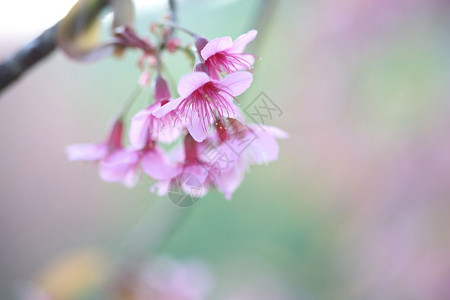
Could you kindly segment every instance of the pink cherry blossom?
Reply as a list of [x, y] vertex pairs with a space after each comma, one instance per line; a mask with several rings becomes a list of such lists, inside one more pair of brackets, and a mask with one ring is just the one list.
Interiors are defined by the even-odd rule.
[[177, 163], [177, 171], [172, 178], [165, 180], [161, 180], [151, 187], [150, 191], [156, 193], [160, 196], [165, 195], [171, 190], [179, 190], [193, 197], [198, 198], [203, 197], [208, 190], [216, 175], [213, 175], [215, 169], [211, 167], [211, 163], [201, 160], [198, 153], [201, 144], [197, 142], [188, 134], [185, 138], [183, 143], [178, 144], [170, 156], [173, 162]]
[[158, 141], [162, 143], [171, 143], [177, 139], [182, 131], [183, 125], [180, 119], [172, 112], [160, 117], [155, 117], [155, 111], [170, 102], [168, 101], [164, 101], [150, 105], [145, 109], [139, 112], [132, 118], [129, 133], [130, 144], [136, 149], [142, 149], [151, 141]]
[[102, 142], [90, 144], [87, 143], [83, 144], [75, 144], [67, 146], [66, 151], [69, 160], [74, 161], [98, 161], [102, 159], [111, 153], [123, 147], [121, 142], [123, 131], [123, 124], [122, 120], [119, 120], [114, 123], [106, 140]]
[[154, 89], [154, 93], [155, 103], [137, 113], [132, 119], [131, 122], [129, 134], [130, 144], [136, 149], [143, 149], [149, 142], [158, 141], [164, 143], [170, 143], [176, 140], [179, 136], [183, 128], [183, 125], [180, 121], [173, 113], [169, 113], [161, 117], [155, 117], [154, 112], [171, 101], [170, 97], [171, 97], [167, 82], [161, 76], [157, 76], [155, 80]]
[[[150, 190], [161, 196], [166, 194], [169, 190], [177, 188], [192, 196], [203, 197], [210, 188], [217, 188], [227, 199], [231, 199], [232, 195], [242, 182], [246, 171], [252, 164], [266, 164], [278, 159], [279, 148], [276, 138], [288, 138], [287, 133], [275, 127], [253, 124], [248, 126], [234, 119], [227, 121], [226, 126], [218, 128], [216, 132], [210, 132], [205, 140], [199, 144], [188, 134], [184, 142], [184, 154], [177, 150], [176, 160], [178, 164], [178, 171], [173, 178], [157, 182]], [[243, 149], [238, 149], [238, 146], [246, 143], [250, 143]], [[179, 143], [178, 148], [183, 146]]]
[[285, 139], [289, 137], [288, 133], [278, 128], [272, 126], [256, 124], [251, 124], [247, 126], [247, 131], [246, 135], [254, 134], [256, 137], [252, 143], [242, 152], [241, 159], [245, 165], [257, 164], [267, 164], [278, 159], [279, 150], [279, 146], [276, 139]]
[[[140, 38], [133, 30], [125, 28], [115, 33], [123, 48], [133, 48], [142, 52], [138, 65], [141, 75], [138, 81], [141, 88], [150, 87], [153, 93], [154, 102], [144, 107], [130, 119], [128, 139], [130, 145], [122, 145], [123, 120], [116, 121], [106, 141], [93, 144], [80, 144], [69, 146], [66, 151], [70, 160], [98, 162], [100, 178], [108, 182], [120, 182], [129, 187], [135, 186], [143, 173], [157, 182], [149, 189], [161, 196], [167, 194], [173, 188], [177, 188], [194, 197], [202, 197], [212, 188], [220, 191], [229, 200], [243, 180], [246, 172], [252, 164], [266, 164], [278, 158], [279, 147], [276, 139], [288, 137], [286, 133], [274, 127], [254, 125], [246, 125], [245, 120], [235, 102], [236, 98], [249, 88], [253, 80], [253, 76], [250, 71], [254, 62], [254, 55], [244, 53], [247, 44], [255, 39], [258, 31], [252, 30], [240, 36], [234, 41], [229, 37], [221, 37], [210, 41], [178, 25], [161, 29], [159, 24], [151, 30], [164, 43], [156, 47], [147, 39]], [[174, 52], [181, 47], [181, 40], [173, 35], [175, 30], [181, 30], [193, 37], [198, 54], [195, 58], [194, 71], [181, 77], [177, 87], [179, 97], [173, 100], [168, 83], [161, 75], [166, 72], [168, 66], [164, 58], [163, 51]], [[138, 93], [133, 93], [129, 101], [125, 102], [121, 112], [121, 119], [126, 116], [134, 100], [138, 97]], [[173, 144], [179, 142], [166, 153], [161, 147], [162, 143]]]
[[[230, 163], [227, 170], [222, 158], [221, 172], [217, 173], [214, 182], [215, 187], [224, 195], [226, 199], [231, 199], [232, 195], [242, 182], [246, 171], [253, 164], [266, 164], [278, 158], [279, 147], [276, 138], [287, 138], [288, 134], [278, 128], [270, 126], [264, 126], [257, 124], [245, 125], [236, 120], [230, 120], [226, 135], [218, 129], [218, 135], [220, 135], [220, 143], [218, 146], [218, 151], [224, 154]], [[239, 145], [247, 145], [241, 152]]]
[[182, 43], [182, 41], [178, 38], [173, 36], [169, 38], [166, 43], [167, 50], [171, 53], [175, 53], [178, 49], [178, 47], [180, 47]]
[[238, 96], [248, 89], [253, 79], [252, 75], [247, 72], [238, 72], [231, 74], [219, 81], [212, 81], [206, 73], [202, 72], [193, 72], [182, 77], [178, 85], [178, 90], [180, 97], [170, 102], [163, 106], [155, 112], [155, 116], [161, 117], [172, 111], [186, 124], [189, 132], [196, 141], [201, 142], [206, 138], [209, 127], [217, 119], [231, 118], [242, 119], [239, 111], [233, 102], [234, 97]]
[[137, 150], [130, 148], [119, 150], [108, 156], [100, 162], [99, 169], [100, 176], [104, 181], [111, 182], [120, 182], [129, 187], [133, 187], [137, 184], [139, 177], [139, 167], [141, 166], [144, 172], [151, 178], [157, 180], [167, 180], [174, 177], [179, 172], [177, 166], [173, 165], [165, 155], [163, 151], [158, 147], [154, 145], [141, 150]]
[[104, 181], [109, 182], [122, 182], [126, 186], [130, 188], [136, 185], [138, 178], [138, 169], [140, 158], [139, 152], [132, 149], [121, 149], [109, 155], [100, 161], [99, 168], [99, 172], [100, 176]]
[[252, 30], [240, 36], [233, 42], [230, 37], [217, 38], [207, 43], [201, 50], [201, 55], [204, 60], [206, 65], [208, 68], [210, 75], [213, 79], [218, 79], [220, 74], [223, 72], [229, 74], [241, 70], [250, 70], [254, 62], [254, 58], [253, 55], [243, 53], [248, 43], [255, 39], [257, 32], [256, 30]]

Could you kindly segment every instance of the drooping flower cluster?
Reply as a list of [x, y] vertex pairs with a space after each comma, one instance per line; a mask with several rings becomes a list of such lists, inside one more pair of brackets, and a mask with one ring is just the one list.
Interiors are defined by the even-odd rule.
[[[278, 153], [277, 138], [286, 138], [287, 134], [281, 130], [273, 127], [246, 123], [237, 105], [236, 97], [244, 93], [250, 86], [253, 80], [252, 70], [255, 56], [244, 52], [248, 43], [255, 39], [257, 33], [254, 29], [240, 36], [234, 41], [229, 37], [217, 38], [211, 41], [190, 32], [194, 40], [194, 47], [184, 46], [172, 33], [173, 28], [161, 25], [152, 28], [152, 32], [159, 36], [160, 44], [155, 46], [148, 40], [137, 37], [133, 30], [127, 29], [122, 30], [117, 34], [121, 46], [142, 50], [143, 54], [139, 62], [142, 74], [138, 81], [140, 88], [146, 88], [150, 82], [153, 93], [154, 103], [138, 112], [131, 120], [128, 133], [129, 146], [124, 146], [124, 116], [120, 116], [114, 123], [107, 139], [103, 142], [95, 144], [79, 144], [68, 146], [67, 151], [70, 160], [79, 161], [90, 161], [98, 163], [101, 179], [110, 182], [120, 182], [129, 187], [136, 185], [143, 173], [155, 181], [150, 190], [161, 196], [176, 190], [195, 197], [202, 197], [211, 187], [221, 191], [228, 200], [242, 181], [245, 173], [251, 164], [264, 164], [277, 159]], [[170, 53], [181, 51], [196, 59], [192, 72], [181, 77], [177, 86], [178, 97], [173, 97], [169, 85], [164, 77], [162, 56], [165, 49]], [[175, 144], [170, 151], [164, 151], [160, 144]], [[152, 81], [151, 74], [156, 74]]]

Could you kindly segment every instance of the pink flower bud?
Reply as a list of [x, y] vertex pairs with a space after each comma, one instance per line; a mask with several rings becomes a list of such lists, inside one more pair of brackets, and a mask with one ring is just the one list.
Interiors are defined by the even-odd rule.
[[177, 49], [182, 43], [180, 39], [176, 37], [171, 37], [167, 40], [166, 44], [167, 50], [171, 53], [172, 53], [176, 52]]
[[208, 40], [204, 38], [200, 37], [196, 37], [195, 41], [195, 45], [196, 47], [199, 52], [202, 51], [202, 50], [208, 42]]
[[159, 75], [158, 75], [155, 80], [154, 89], [154, 97], [156, 102], [159, 102], [165, 100], [170, 99], [171, 96], [169, 88], [167, 82], [164, 78]]
[[114, 123], [109, 135], [107, 142], [112, 148], [121, 148], [122, 146], [123, 127], [123, 123], [121, 119], [119, 119]]
[[202, 63], [197, 63], [194, 67], [194, 72], [203, 72], [207, 74], [209, 73], [206, 64]]

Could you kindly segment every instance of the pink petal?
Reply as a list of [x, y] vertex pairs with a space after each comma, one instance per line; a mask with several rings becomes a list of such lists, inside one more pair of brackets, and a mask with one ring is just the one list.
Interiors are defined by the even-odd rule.
[[203, 165], [199, 163], [194, 163], [185, 167], [183, 171], [184, 174], [189, 174], [195, 176], [197, 182], [198, 179], [199, 184], [204, 184], [207, 178], [209, 171], [206, 165]]
[[174, 120], [173, 119], [172, 124], [170, 124], [166, 125], [158, 130], [154, 130], [150, 133], [152, 133], [152, 138], [157, 141], [162, 143], [169, 144], [177, 140], [183, 130], [183, 128], [181, 122]]
[[187, 194], [196, 199], [204, 197], [207, 194], [208, 190], [208, 186], [205, 182], [205, 184], [198, 185], [195, 181], [195, 179], [190, 179], [195, 182], [192, 183], [188, 180], [183, 182], [181, 185], [182, 190]]
[[132, 168], [130, 168], [123, 179], [120, 181], [128, 188], [132, 188], [136, 186], [139, 181], [139, 175], [138, 168], [136, 167]]
[[166, 100], [171, 98], [171, 96], [167, 81], [162, 77], [161, 76], [157, 76], [155, 80], [154, 89], [154, 95], [155, 101], [160, 102], [158, 101]]
[[130, 143], [132, 147], [138, 150], [144, 148], [148, 142], [150, 128], [149, 128], [153, 110], [150, 106], [149, 108], [142, 110], [135, 115], [131, 121], [129, 135]]
[[253, 80], [253, 75], [248, 72], [236, 72], [231, 74], [230, 74], [219, 82], [218, 84], [226, 91], [234, 97], [235, 97], [241, 94], [247, 90], [250, 86]]
[[167, 157], [161, 153], [159, 149], [156, 148], [146, 152], [141, 160], [141, 164], [143, 169], [146, 174], [155, 179], [160, 180], [167, 180], [172, 178], [179, 173], [179, 169], [175, 166], [171, 164]]
[[205, 126], [205, 122], [201, 121], [197, 113], [195, 113], [195, 112], [191, 114], [191, 117], [187, 124], [187, 128], [189, 132], [195, 141], [200, 142], [201, 142], [206, 139], [207, 135], [207, 131], [209, 128], [209, 123], [208, 126]]
[[97, 144], [76, 144], [70, 145], [66, 147], [66, 153], [70, 161], [96, 161], [101, 159], [107, 155], [108, 151], [108, 146], [104, 143]]
[[243, 53], [248, 43], [249, 43], [254, 40], [257, 34], [257, 30], [250, 30], [250, 31], [240, 36], [234, 41], [232, 46], [228, 51], [228, 52], [233, 53]]
[[135, 172], [139, 159], [139, 155], [137, 151], [133, 151], [128, 149], [124, 149], [115, 152], [108, 156], [100, 162], [99, 170], [100, 176], [104, 181], [111, 182], [118, 182], [123, 181], [129, 176], [128, 172]]
[[268, 132], [266, 132], [259, 128], [256, 128], [256, 124], [253, 131], [257, 138], [243, 151], [242, 156], [244, 162], [251, 164], [266, 164], [277, 159], [278, 157], [279, 147], [277, 142], [275, 138]]
[[243, 54], [239, 55], [240, 58], [246, 61], [248, 66], [253, 66], [253, 65], [255, 61], [255, 56], [250, 54]]
[[163, 196], [168, 194], [170, 188], [171, 180], [161, 180], [163, 181], [159, 181], [149, 188], [151, 193], [156, 193], [159, 197]]
[[182, 98], [186, 98], [187, 97], [193, 92], [199, 88], [206, 83], [210, 81], [209, 77], [206, 73], [202, 72], [191, 72], [193, 73], [186, 74], [182, 76], [177, 87], [178, 92]]
[[154, 111], [153, 114], [155, 117], [160, 118], [164, 116], [178, 107], [178, 105], [185, 99], [181, 97], [170, 101], [164, 105]]
[[[263, 130], [267, 132], [271, 135], [276, 138], [284, 139], [289, 138], [289, 134], [286, 132], [276, 127], [267, 125], [259, 125], [260, 126], [264, 129]], [[250, 127], [254, 128], [258, 125], [250, 125]]]
[[223, 193], [226, 199], [230, 200], [232, 195], [242, 182], [244, 178], [245, 170], [242, 166], [236, 166], [235, 168], [221, 174], [220, 176], [216, 177], [214, 182], [217, 189], [222, 193]]
[[221, 51], [227, 50], [233, 46], [233, 42], [231, 38], [232, 37], [223, 37], [221, 38], [217, 38], [207, 43], [203, 49], [201, 51], [201, 55], [204, 60], [206, 60], [210, 57]]
[[245, 123], [245, 120], [239, 110], [237, 106], [234, 104], [233, 99], [230, 99], [230, 105], [227, 110], [227, 117], [230, 118], [235, 119], [242, 123]]
[[184, 145], [182, 141], [179, 141], [174, 147], [167, 152], [167, 156], [169, 160], [173, 163], [180, 163], [184, 161], [186, 156], [185, 151]]

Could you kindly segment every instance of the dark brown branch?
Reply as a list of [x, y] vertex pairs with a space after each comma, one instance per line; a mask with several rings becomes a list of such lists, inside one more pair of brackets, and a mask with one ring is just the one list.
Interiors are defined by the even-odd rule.
[[168, 3], [169, 1], [170, 18], [171, 21], [173, 22], [177, 22], [177, 9], [176, 0], [169, 0]]
[[[0, 64], [0, 93], [7, 87], [21, 76], [26, 71], [53, 52], [57, 46], [57, 36], [58, 28], [62, 21], [59, 21], [58, 23], [46, 30], [39, 36], [9, 58]], [[98, 5], [94, 11], [96, 13], [108, 5], [110, 0], [99, 0], [98, 3], [93, 3]], [[90, 11], [86, 12], [90, 14]]]
[[51, 53], [56, 47], [56, 34], [59, 22], [45, 31], [38, 37], [26, 45], [26, 46], [4, 62], [0, 64], [0, 93], [9, 85], [16, 80], [26, 71]]

